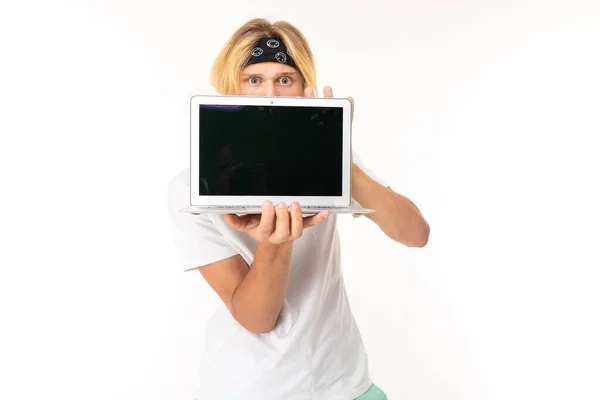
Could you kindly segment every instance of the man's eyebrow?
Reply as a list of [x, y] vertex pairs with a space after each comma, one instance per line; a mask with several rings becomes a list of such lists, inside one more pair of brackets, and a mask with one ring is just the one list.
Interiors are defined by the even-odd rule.
[[[295, 71], [284, 71], [286, 72], [282, 72], [275, 74], [276, 77], [292, 75], [296, 75], [298, 73]], [[264, 74], [256, 73], [242, 73], [241, 75], [242, 77], [257, 76], [262, 78], [263, 76], [264, 78]]]

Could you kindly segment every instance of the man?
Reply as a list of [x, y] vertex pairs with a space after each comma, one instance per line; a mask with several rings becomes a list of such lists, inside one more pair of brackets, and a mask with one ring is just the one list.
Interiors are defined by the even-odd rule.
[[[326, 211], [310, 217], [303, 217], [298, 202], [273, 204], [267, 199], [260, 215], [183, 215], [176, 210], [189, 205], [189, 170], [184, 170], [169, 185], [168, 195], [176, 242], [185, 270], [197, 269], [223, 302], [208, 325], [200, 386], [196, 395], [197, 399], [268, 399], [291, 400], [298, 399], [351, 400], [386, 399], [385, 394], [370, 380], [366, 352], [347, 299], [340, 266], [340, 248], [335, 216]], [[255, 19], [246, 23], [235, 32], [218, 55], [211, 74], [216, 91], [225, 95], [274, 96], [316, 96], [316, 76], [312, 52], [305, 38], [294, 26], [282, 21], [271, 24], [263, 19]], [[364, 207], [377, 211], [367, 215], [391, 239], [410, 247], [424, 247], [428, 240], [429, 226], [417, 208], [411, 201], [382, 184], [355, 156], [352, 166], [352, 198]], [[325, 97], [333, 97], [332, 88], [324, 87]]]

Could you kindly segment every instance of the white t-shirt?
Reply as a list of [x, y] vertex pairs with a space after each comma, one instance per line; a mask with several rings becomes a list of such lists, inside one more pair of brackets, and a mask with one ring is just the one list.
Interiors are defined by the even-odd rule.
[[[265, 334], [255, 334], [247, 330], [233, 318], [226, 306], [221, 303], [208, 323], [205, 338], [205, 348], [200, 367], [200, 383], [195, 397], [200, 400], [304, 400], [308, 399], [351, 400], [366, 392], [371, 384], [366, 351], [348, 302], [340, 264], [340, 244], [336, 224], [337, 216], [333, 213], [326, 221], [305, 231], [302, 237], [294, 242], [287, 292], [278, 321], [273, 331]], [[255, 239], [228, 226], [221, 215], [213, 214], [191, 215], [177, 210], [189, 206], [190, 190], [190, 171], [186, 168], [169, 183], [167, 195], [168, 209], [172, 219], [173, 234], [183, 270], [186, 271], [239, 254], [251, 267], [256, 247]], [[369, 175], [381, 183], [388, 186], [363, 165], [354, 153], [353, 160]]]

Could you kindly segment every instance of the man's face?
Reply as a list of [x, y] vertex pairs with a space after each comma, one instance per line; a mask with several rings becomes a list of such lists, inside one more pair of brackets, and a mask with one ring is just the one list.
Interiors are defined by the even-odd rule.
[[275, 62], [264, 62], [246, 66], [241, 72], [239, 85], [240, 91], [239, 95], [258, 96], [303, 96], [303, 83], [300, 73], [294, 68], [288, 65]]

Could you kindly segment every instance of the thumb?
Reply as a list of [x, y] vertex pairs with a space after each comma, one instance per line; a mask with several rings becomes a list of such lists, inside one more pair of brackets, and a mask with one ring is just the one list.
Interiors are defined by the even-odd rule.
[[240, 225], [240, 217], [234, 214], [226, 214], [224, 217], [225, 222], [233, 228], [237, 229]]
[[233, 214], [225, 214], [225, 221], [233, 228], [239, 231], [246, 232], [250, 231], [257, 226], [260, 222], [261, 214], [248, 214], [240, 216]]
[[303, 221], [303, 227], [306, 229], [314, 226], [317, 225], [325, 220], [331, 213], [328, 211], [323, 211], [325, 212], [320, 212], [316, 215], [308, 217], [305, 217]]

